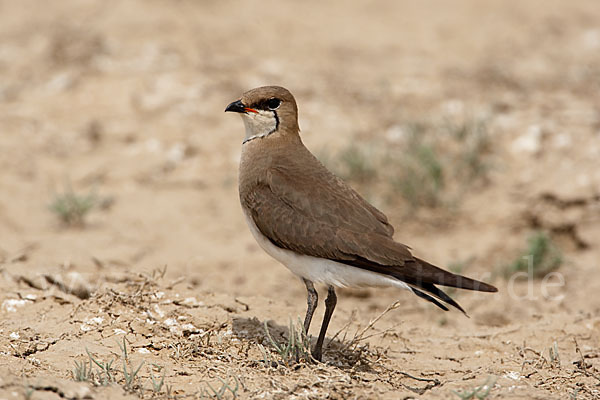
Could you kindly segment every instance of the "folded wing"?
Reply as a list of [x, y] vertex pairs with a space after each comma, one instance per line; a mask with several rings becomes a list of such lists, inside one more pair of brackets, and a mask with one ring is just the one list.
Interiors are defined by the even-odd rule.
[[[327, 259], [393, 277], [408, 284], [418, 296], [428, 300], [443, 309], [448, 309], [436, 300], [440, 300], [464, 312], [461, 306], [434, 285], [440, 285], [479, 291], [496, 292], [496, 288], [488, 284], [446, 271], [413, 256], [408, 247], [392, 239], [393, 229], [384, 214], [367, 202], [342, 181], [332, 175], [325, 175], [320, 178], [334, 181], [296, 184], [301, 177], [287, 175], [285, 170], [274, 168], [268, 171], [266, 180], [255, 185], [244, 193], [242, 200], [251, 211], [251, 215], [259, 230], [276, 246], [299, 253]], [[345, 191], [350, 191], [351, 197], [338, 195]], [[314, 189], [306, 192], [298, 191], [301, 187]], [[336, 185], [336, 190], [330, 190], [332, 184]], [[314, 177], [319, 175], [309, 174]]]

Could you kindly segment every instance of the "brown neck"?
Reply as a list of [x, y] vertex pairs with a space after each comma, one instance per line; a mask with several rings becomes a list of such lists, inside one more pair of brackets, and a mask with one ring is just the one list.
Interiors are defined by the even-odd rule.
[[253, 185], [262, 181], [265, 177], [266, 171], [273, 166], [290, 166], [302, 159], [305, 153], [309, 153], [302, 142], [298, 133], [292, 133], [285, 130], [275, 132], [265, 137], [258, 137], [243, 144], [239, 169], [239, 177], [240, 193], [248, 185]]

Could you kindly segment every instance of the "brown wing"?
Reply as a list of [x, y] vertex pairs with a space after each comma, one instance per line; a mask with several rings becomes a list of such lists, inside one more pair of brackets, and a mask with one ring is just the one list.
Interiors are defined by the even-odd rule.
[[310, 174], [312, 182], [302, 182], [303, 176], [295, 176], [291, 178], [287, 171], [278, 167], [269, 169], [266, 175], [267, 179], [258, 183], [244, 193], [242, 200], [250, 210], [253, 219], [260, 231], [277, 246], [303, 254], [329, 259], [357, 267], [392, 276], [413, 286], [420, 288], [460, 309], [461, 308], [433, 284], [437, 284], [481, 291], [497, 291], [494, 287], [441, 269], [412, 256], [407, 246], [394, 241], [389, 233], [387, 219], [383, 222], [364, 206], [365, 201], [356, 201], [339, 195], [339, 187], [333, 187], [319, 179], [318, 175]]
[[341, 196], [340, 186], [334, 188], [323, 182], [315, 181], [315, 174], [310, 174], [314, 182], [300, 182], [305, 176], [294, 176], [293, 180], [282, 168], [271, 168], [266, 175], [266, 181], [258, 184], [246, 193], [243, 200], [251, 211], [254, 221], [263, 234], [280, 247], [301, 253], [329, 259], [350, 261], [360, 257], [385, 265], [404, 265], [405, 259], [412, 259], [410, 252], [406, 246], [393, 241], [390, 234], [393, 228], [376, 215], [362, 203], [369, 204], [361, 198]]
[[392, 238], [394, 231], [393, 226], [389, 224], [387, 216], [368, 202], [347, 184], [324, 167], [312, 154], [308, 153], [309, 159], [300, 165], [294, 165], [291, 169], [283, 166], [271, 167], [267, 172], [267, 184], [275, 195], [282, 200], [293, 206], [296, 211], [309, 218], [320, 220], [351, 231], [376, 233]]

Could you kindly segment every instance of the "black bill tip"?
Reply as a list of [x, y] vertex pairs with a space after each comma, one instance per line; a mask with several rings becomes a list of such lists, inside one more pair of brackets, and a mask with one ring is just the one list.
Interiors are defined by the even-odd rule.
[[238, 100], [231, 103], [226, 107], [225, 112], [233, 112], [244, 113], [246, 112], [245, 107], [241, 100]]

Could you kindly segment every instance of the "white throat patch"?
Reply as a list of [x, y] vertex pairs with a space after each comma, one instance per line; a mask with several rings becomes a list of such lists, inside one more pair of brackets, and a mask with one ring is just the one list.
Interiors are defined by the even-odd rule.
[[249, 112], [241, 114], [245, 127], [246, 135], [244, 141], [244, 143], [255, 138], [266, 136], [274, 132], [278, 127], [278, 120], [274, 111], [257, 110], [259, 113]]

